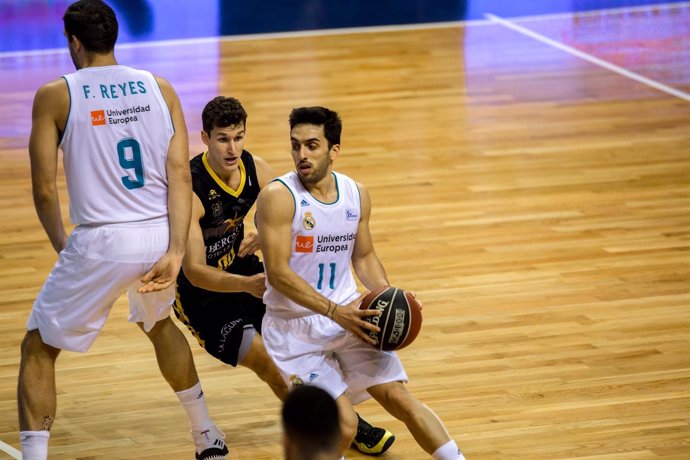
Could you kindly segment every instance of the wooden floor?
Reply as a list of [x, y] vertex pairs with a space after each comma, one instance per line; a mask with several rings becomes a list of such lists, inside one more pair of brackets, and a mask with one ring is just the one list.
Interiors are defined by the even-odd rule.
[[[170, 79], [180, 93], [191, 133], [192, 153], [201, 151], [200, 114], [205, 102], [218, 93], [240, 97], [249, 113], [247, 149], [269, 160], [281, 173], [290, 169], [287, 115], [294, 106], [320, 104], [339, 110], [345, 123], [338, 169], [369, 185], [373, 203], [372, 230], [377, 249], [393, 284], [416, 291], [425, 304], [425, 322], [417, 342], [399, 354], [410, 376], [409, 390], [438, 413], [469, 459], [688, 459], [690, 445], [690, 103], [577, 58], [494, 23], [437, 28], [129, 48], [118, 51], [120, 62], [148, 68]], [[193, 446], [184, 413], [159, 373], [147, 338], [126, 321], [126, 302], [120, 299], [100, 338], [88, 354], [64, 353], [57, 362], [58, 412], [51, 439], [51, 459], [193, 459]], [[18, 448], [15, 390], [20, 343], [31, 304], [56, 258], [33, 211], [26, 149], [33, 92], [43, 82], [72, 70], [66, 53], [0, 59], [0, 322], [0, 441]], [[662, 14], [590, 15], [523, 21], [519, 24], [687, 93], [690, 89], [690, 11], [680, 7]], [[189, 336], [212, 414], [227, 436], [232, 459], [280, 459], [279, 402], [248, 370], [228, 368], [206, 355]], [[428, 458], [401, 424], [370, 401], [359, 407], [367, 418], [394, 431], [398, 439], [384, 459], [409, 460]], [[646, 35], [624, 36], [626, 20]], [[349, 459], [368, 458], [351, 451]]]

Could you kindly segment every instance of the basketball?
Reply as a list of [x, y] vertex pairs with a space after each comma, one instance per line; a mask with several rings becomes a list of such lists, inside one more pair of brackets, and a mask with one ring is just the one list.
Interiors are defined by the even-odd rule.
[[387, 287], [372, 292], [366, 295], [360, 305], [360, 310], [380, 310], [382, 315], [365, 318], [366, 321], [378, 326], [380, 330], [379, 334], [368, 330], [369, 335], [378, 341], [375, 347], [381, 350], [388, 351], [399, 350], [411, 344], [417, 336], [420, 330], [422, 322], [422, 314], [419, 302], [409, 293], [399, 288], [393, 287]]

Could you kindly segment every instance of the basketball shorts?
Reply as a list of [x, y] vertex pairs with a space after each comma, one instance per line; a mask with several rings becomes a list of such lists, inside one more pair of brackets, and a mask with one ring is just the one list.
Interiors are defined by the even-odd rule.
[[58, 260], [44, 284], [34, 304], [27, 323], [27, 331], [38, 329], [44, 342], [54, 347], [73, 351], [84, 352], [88, 350], [101, 330], [114, 303], [123, 292], [127, 291], [130, 309], [129, 322], [142, 322], [147, 332], [159, 321], [169, 316], [170, 306], [174, 300], [174, 288], [147, 294], [140, 294], [136, 291], [141, 285], [140, 279], [167, 250], [169, 242], [169, 228], [167, 218], [160, 218], [153, 221], [95, 226], [77, 226], [69, 236], [66, 247], [59, 253]]
[[275, 317], [268, 312], [263, 319], [263, 338], [266, 349], [290, 387], [301, 384], [308, 384], [321, 387], [336, 399], [345, 393], [354, 405], [371, 398], [367, 389], [376, 385], [397, 381], [407, 382], [407, 376], [401, 363], [395, 352], [380, 351], [353, 334], [341, 328], [338, 324], [322, 315], [312, 315], [288, 319]]
[[[174, 311], [178, 319], [185, 324], [201, 346], [210, 354], [221, 361], [235, 367], [241, 359], [240, 349], [246, 349], [247, 341], [252, 339], [254, 331], [261, 334], [261, 322], [266, 310], [262, 300], [244, 292], [220, 293], [200, 289], [186, 283], [177, 285], [177, 295], [174, 307]], [[231, 267], [232, 273], [248, 276], [263, 272], [263, 265], [257, 256], [253, 255], [243, 258], [237, 258]]]

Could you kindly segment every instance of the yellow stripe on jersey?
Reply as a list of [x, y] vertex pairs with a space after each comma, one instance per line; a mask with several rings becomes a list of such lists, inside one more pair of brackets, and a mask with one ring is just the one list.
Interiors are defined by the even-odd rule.
[[206, 151], [202, 156], [202, 161], [207, 171], [217, 184], [226, 192], [235, 197], [238, 197], [242, 192], [245, 185], [246, 179], [246, 172], [244, 164], [240, 156], [238, 160], [240, 172], [240, 182], [236, 191], [232, 189], [219, 178], [210, 166], [207, 159], [208, 151]]

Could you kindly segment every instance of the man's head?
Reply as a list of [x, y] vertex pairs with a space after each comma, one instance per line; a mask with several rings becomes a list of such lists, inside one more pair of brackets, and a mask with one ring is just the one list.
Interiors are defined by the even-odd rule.
[[303, 385], [297, 387], [289, 393], [284, 402], [282, 412], [282, 420], [284, 436], [285, 459], [292, 460], [335, 459], [340, 459], [339, 445], [341, 436], [338, 407], [334, 399], [325, 391], [317, 387], [308, 385]]
[[210, 135], [213, 128], [221, 128], [245, 126], [246, 124], [247, 114], [240, 101], [232, 97], [217, 96], [207, 103], [202, 113], [202, 125], [203, 131]]
[[296, 125], [309, 124], [323, 127], [324, 136], [328, 142], [329, 150], [333, 145], [340, 144], [340, 140], [342, 128], [342, 123], [338, 113], [327, 108], [318, 106], [312, 107], [302, 107], [293, 109], [289, 118], [291, 131]]
[[239, 167], [239, 159], [244, 148], [247, 114], [239, 100], [231, 97], [218, 96], [207, 103], [202, 113], [202, 129], [201, 136], [202, 140], [208, 147], [208, 160], [215, 172], [221, 176], [226, 176]]
[[113, 10], [101, 0], [79, 0], [68, 7], [63, 17], [65, 35], [68, 40], [70, 52], [76, 67], [81, 68], [77, 58], [77, 50], [81, 48], [88, 53], [106, 54], [112, 52], [118, 35], [118, 24], [116, 16]]
[[304, 184], [316, 184], [329, 173], [332, 165], [340, 150], [340, 139], [342, 128], [342, 123], [338, 114], [332, 110], [322, 107], [300, 107], [292, 110], [289, 118], [292, 154], [298, 176]]

